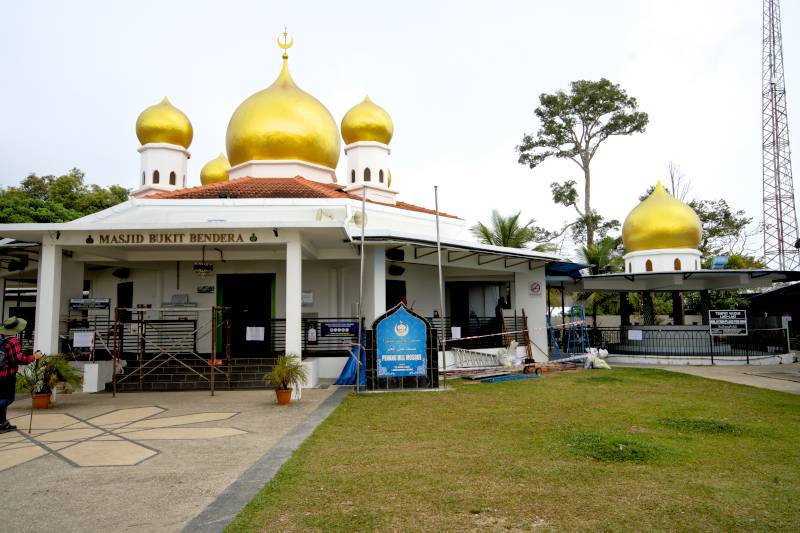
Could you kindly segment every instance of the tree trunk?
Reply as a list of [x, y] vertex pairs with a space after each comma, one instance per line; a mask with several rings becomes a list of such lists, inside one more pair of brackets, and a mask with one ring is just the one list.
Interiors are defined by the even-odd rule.
[[643, 303], [642, 315], [643, 325], [655, 325], [656, 321], [656, 317], [652, 297], [652, 293], [649, 291], [644, 291], [642, 294], [642, 305]]
[[621, 326], [631, 326], [630, 316], [631, 312], [631, 308], [627, 292], [619, 292], [619, 307]]
[[702, 322], [703, 325], [709, 325], [709, 311], [711, 308], [711, 303], [710, 294], [708, 290], [700, 290], [700, 310]]
[[677, 291], [672, 291], [672, 305], [673, 323], [675, 326], [684, 325], [684, 318], [683, 301], [681, 292]]
[[589, 162], [584, 159], [583, 166], [585, 180], [584, 201], [584, 214], [586, 222], [587, 240], [587, 247], [590, 247], [593, 243], [595, 230], [591, 216], [592, 215], [590, 186], [591, 182]]

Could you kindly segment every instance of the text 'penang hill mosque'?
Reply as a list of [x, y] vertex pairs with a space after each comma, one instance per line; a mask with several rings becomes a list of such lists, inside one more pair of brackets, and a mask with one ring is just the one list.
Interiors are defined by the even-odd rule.
[[[367, 325], [400, 302], [446, 331], [448, 339], [508, 330], [518, 341], [530, 341], [529, 357], [548, 358], [547, 283], [576, 290], [708, 290], [703, 275], [685, 275], [700, 268], [698, 215], [658, 186], [651, 196], [631, 212], [624, 229], [627, 277], [602, 276], [580, 279], [579, 266], [552, 254], [473, 243], [465, 219], [439, 213], [445, 302], [442, 310], [438, 275], [436, 211], [400, 201], [396, 187], [404, 177], [392, 177], [390, 144], [395, 130], [389, 113], [367, 97], [342, 116], [341, 127], [320, 100], [302, 90], [290, 76], [287, 51], [292, 44], [283, 33], [282, 67], [274, 83], [244, 100], [232, 114], [227, 131], [225, 152], [207, 162], [200, 172], [201, 187], [187, 187], [193, 127], [188, 117], [167, 99], [142, 111], [135, 124], [142, 163], [130, 201], [75, 221], [58, 224], [8, 224], [0, 226], [2, 236], [37, 245], [36, 260], [3, 274], [6, 286], [3, 315], [30, 316], [35, 347], [49, 354], [79, 349], [110, 352], [115, 346], [140, 369], [127, 383], [134, 389], [189, 388], [197, 385], [186, 380], [153, 379], [142, 369], [150, 359], [177, 360], [186, 368], [207, 365], [208, 353], [225, 354], [229, 386], [261, 386], [260, 363], [284, 353], [301, 355], [311, 370], [311, 380], [339, 375], [355, 337], [360, 313]], [[334, 173], [343, 150], [347, 163], [344, 177]], [[16, 301], [7, 296], [16, 279], [20, 283]], [[747, 283], [768, 285], [776, 278], [767, 276]], [[679, 287], [671, 276], [683, 273]], [[23, 298], [26, 286], [36, 296]], [[364, 247], [363, 279], [360, 251]]]

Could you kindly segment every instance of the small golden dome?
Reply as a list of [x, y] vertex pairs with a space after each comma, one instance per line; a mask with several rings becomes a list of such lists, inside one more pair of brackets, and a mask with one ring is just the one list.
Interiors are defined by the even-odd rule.
[[218, 157], [207, 162], [202, 168], [200, 174], [201, 185], [207, 185], [229, 180], [228, 170], [231, 166], [228, 160], [222, 152]]
[[660, 180], [652, 193], [629, 213], [624, 223], [622, 232], [624, 247], [627, 252], [671, 248], [683, 248], [698, 249], [701, 240], [702, 225], [698, 215], [686, 204], [670, 195], [663, 187]]
[[167, 143], [182, 146], [187, 149], [193, 140], [193, 130], [192, 125], [187, 116], [179, 109], [173, 106], [166, 96], [160, 103], [149, 107], [140, 114], [136, 122], [136, 133], [139, 140], [142, 145], [150, 143]]
[[334, 118], [325, 106], [315, 98], [298, 87], [293, 80], [288, 69], [288, 56], [284, 52], [282, 69], [277, 79], [267, 88], [252, 95], [239, 105], [231, 117], [226, 134], [226, 146], [230, 163], [234, 165], [253, 160], [299, 160], [332, 168], [336, 168], [340, 154], [340, 137]]
[[347, 145], [360, 141], [376, 141], [388, 145], [393, 135], [393, 123], [390, 116], [384, 109], [373, 102], [367, 95], [363, 101], [352, 108], [344, 115], [341, 125], [342, 137]]

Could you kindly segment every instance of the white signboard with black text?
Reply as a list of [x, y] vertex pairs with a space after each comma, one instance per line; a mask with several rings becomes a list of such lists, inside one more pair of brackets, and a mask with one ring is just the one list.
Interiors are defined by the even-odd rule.
[[709, 322], [710, 334], [713, 336], [744, 336], [748, 335], [747, 324], [746, 310], [709, 310]]

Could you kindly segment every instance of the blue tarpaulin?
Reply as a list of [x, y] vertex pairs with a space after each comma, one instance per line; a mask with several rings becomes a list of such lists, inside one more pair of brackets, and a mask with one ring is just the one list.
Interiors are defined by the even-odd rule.
[[359, 375], [360, 385], [366, 385], [365, 364], [365, 358], [361, 346], [364, 346], [366, 338], [366, 333], [365, 330], [362, 334], [360, 346], [354, 346], [352, 355], [348, 359], [339, 377], [335, 383], [337, 385], [356, 385], [356, 365], [357, 357], [361, 362], [361, 369]]

